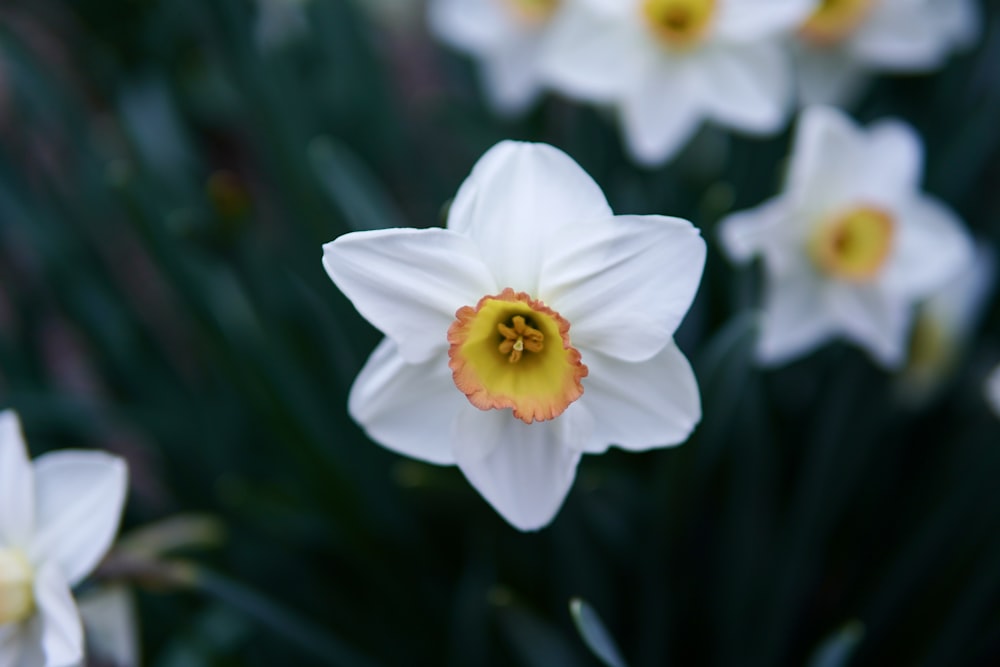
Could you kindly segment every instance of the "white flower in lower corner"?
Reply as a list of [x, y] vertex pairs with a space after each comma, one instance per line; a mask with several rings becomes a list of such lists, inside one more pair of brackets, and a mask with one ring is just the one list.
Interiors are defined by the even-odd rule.
[[127, 471], [123, 460], [102, 452], [69, 450], [48, 453], [29, 463], [18, 420], [13, 411], [0, 412], [0, 665], [14, 667], [62, 667], [79, 664], [84, 658], [83, 632], [77, 607], [70, 590], [93, 570], [110, 546], [118, 528], [127, 485]]
[[543, 87], [539, 71], [539, 53], [553, 18], [566, 0], [431, 0], [428, 10], [430, 26], [440, 39], [455, 48], [469, 54], [479, 61], [484, 88], [493, 107], [500, 113], [513, 114], [523, 112], [536, 100]]
[[627, 146], [635, 160], [650, 165], [665, 162], [681, 149], [705, 119], [750, 134], [769, 134], [783, 127], [793, 101], [794, 79], [783, 38], [815, 8], [817, 0], [579, 0], [571, 4], [554, 20], [541, 65], [549, 85], [565, 94], [594, 102], [615, 104], [620, 114]]
[[831, 339], [844, 338], [866, 349], [881, 365], [894, 368], [903, 362], [915, 304], [938, 290], [972, 259], [972, 243], [960, 220], [940, 202], [919, 192], [923, 158], [920, 139], [909, 125], [893, 120], [878, 122], [866, 130], [855, 125], [847, 116], [831, 108], [816, 107], [805, 110], [798, 126], [785, 193], [754, 209], [730, 215], [720, 224], [721, 241], [730, 258], [739, 263], [761, 255], [765, 265], [766, 292], [758, 358], [764, 364], [779, 364], [804, 354]]
[[847, 104], [860, 90], [871, 72], [913, 73], [930, 71], [941, 67], [951, 52], [974, 41], [979, 31], [979, 15], [975, 0], [825, 0], [800, 27], [796, 41], [796, 61], [800, 95], [803, 104]]
[[485, 153], [461, 187], [450, 209], [447, 229], [395, 229], [347, 234], [324, 246], [324, 266], [333, 280], [365, 317], [386, 334], [352, 387], [348, 410], [374, 440], [397, 452], [436, 464], [458, 465], [471, 483], [507, 521], [522, 530], [538, 529], [551, 521], [569, 491], [581, 454], [604, 452], [611, 443], [632, 451], [682, 443], [701, 417], [696, 377], [671, 337], [698, 291], [706, 247], [697, 230], [685, 220], [660, 216], [614, 215], [596, 183], [567, 155], [548, 145], [503, 142]]

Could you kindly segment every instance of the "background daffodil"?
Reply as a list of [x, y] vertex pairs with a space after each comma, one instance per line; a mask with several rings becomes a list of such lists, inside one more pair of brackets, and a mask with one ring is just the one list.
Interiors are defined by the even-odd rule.
[[940, 202], [918, 190], [924, 161], [920, 139], [908, 125], [897, 121], [883, 121], [866, 130], [858, 127], [844, 114], [832, 108], [816, 107], [805, 110], [799, 124], [784, 193], [753, 209], [732, 214], [720, 223], [722, 246], [734, 261], [745, 262], [760, 254], [766, 268], [766, 292], [758, 358], [766, 364], [780, 364], [804, 354], [832, 338], [842, 337], [864, 348], [883, 366], [896, 367], [904, 360], [915, 304], [946, 284], [972, 257], [972, 242], [958, 217]]
[[333, 280], [366, 318], [386, 334], [353, 385], [349, 411], [374, 440], [401, 453], [438, 464], [457, 464], [472, 484], [511, 524], [525, 531], [550, 523], [570, 488], [581, 454], [603, 452], [611, 443], [634, 451], [684, 442], [701, 416], [695, 375], [671, 338], [697, 292], [705, 258], [705, 245], [697, 230], [687, 221], [663, 216], [614, 215], [597, 184], [567, 155], [547, 145], [503, 142], [486, 152], [451, 203], [447, 229], [392, 229], [348, 234], [324, 246], [324, 265]]
[[541, 63], [546, 80], [560, 92], [592, 102], [613, 104], [619, 111], [626, 144], [633, 158], [644, 164], [662, 164], [682, 148], [705, 119], [752, 135], [776, 132], [784, 123], [792, 103], [793, 75], [781, 38], [814, 8], [816, 0], [745, 0], [741, 2], [708, 0], [581, 0], [569, 4], [554, 22]]
[[68, 667], [83, 662], [83, 629], [77, 607], [70, 589], [84, 579], [105, 555], [117, 531], [127, 487], [127, 469], [122, 459], [97, 451], [57, 451], [29, 461], [17, 417], [11, 410], [0, 414], [0, 665], [15, 667]]

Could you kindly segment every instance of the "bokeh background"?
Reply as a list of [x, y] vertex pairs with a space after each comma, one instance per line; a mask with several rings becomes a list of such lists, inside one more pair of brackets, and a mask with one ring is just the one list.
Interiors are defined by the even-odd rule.
[[[857, 349], [835, 344], [783, 369], [763, 372], [751, 362], [759, 272], [732, 268], [718, 250], [714, 225], [728, 211], [754, 205], [778, 192], [791, 134], [751, 139], [708, 127], [670, 165], [646, 171], [628, 161], [613, 119], [598, 110], [550, 95], [523, 119], [499, 119], [484, 105], [473, 62], [440, 46], [427, 33], [421, 3], [404, 0], [7, 0], [0, 13], [0, 404], [19, 410], [33, 454], [59, 447], [101, 447], [127, 457], [133, 478], [124, 534], [181, 515], [207, 518], [213, 529], [175, 535], [171, 559], [184, 558], [197, 576], [168, 577], [154, 567], [104, 566], [97, 580], [126, 582], [136, 597], [144, 664], [160, 667], [211, 665], [462, 665], [599, 666], [579, 634], [567, 605], [576, 595], [590, 603], [632, 666], [1000, 665], [1000, 422], [983, 401], [982, 380], [1000, 360], [1000, 293], [990, 299], [953, 375], [922, 401], [907, 400], [900, 378], [878, 369]], [[521, 534], [500, 519], [456, 471], [401, 458], [370, 442], [345, 412], [349, 385], [380, 336], [325, 277], [320, 245], [351, 230], [442, 224], [442, 211], [478, 156], [504, 138], [546, 141], [566, 150], [598, 181], [619, 213], [662, 213], [692, 219], [710, 243], [704, 282], [677, 340], [696, 365], [705, 419], [686, 445], [668, 450], [583, 458], [575, 485], [555, 523], [537, 534]], [[927, 149], [925, 188], [957, 210], [977, 238], [1000, 249], [1000, 1], [982, 0], [984, 25], [978, 44], [932, 75], [878, 79], [853, 111], [858, 120], [903, 117], [921, 132]]]

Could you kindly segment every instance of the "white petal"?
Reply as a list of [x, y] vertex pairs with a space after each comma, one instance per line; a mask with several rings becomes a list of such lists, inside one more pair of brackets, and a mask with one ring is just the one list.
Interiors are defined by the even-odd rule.
[[584, 380], [585, 394], [579, 399], [594, 417], [595, 427], [594, 435], [586, 448], [586, 453], [602, 453], [611, 443], [633, 451], [680, 444], [685, 441], [701, 418], [701, 406], [697, 382], [688, 360], [671, 341], [662, 351], [646, 361], [630, 363], [595, 353], [589, 353], [583, 358], [591, 374]]
[[866, 154], [864, 133], [842, 112], [831, 107], [809, 107], [801, 113], [795, 136], [794, 149], [789, 170], [788, 191], [799, 207], [828, 214], [852, 199], [856, 189], [858, 169], [864, 165]]
[[651, 357], [666, 345], [689, 308], [700, 283], [706, 252], [705, 244], [697, 229], [686, 220], [661, 216], [618, 216], [610, 219], [583, 224], [549, 249], [543, 268], [540, 297], [570, 322], [570, 335], [574, 345], [583, 350], [593, 349], [619, 359], [637, 361]]
[[482, 296], [498, 292], [497, 285], [480, 258], [476, 246], [468, 239], [449, 230], [435, 229], [388, 229], [347, 234], [324, 246], [323, 265], [333, 281], [367, 320], [396, 342], [403, 357], [411, 362], [423, 362], [447, 346], [446, 335], [458, 309], [466, 305], [475, 305]]
[[898, 217], [897, 231], [898, 245], [890, 259], [881, 282], [885, 289], [895, 294], [912, 297], [920, 297], [942, 287], [972, 261], [974, 255], [971, 238], [958, 217], [939, 201], [927, 196], [915, 196], [895, 212]]
[[457, 194], [449, 212], [448, 227], [453, 231], [472, 238], [500, 288], [509, 288], [537, 295], [543, 256], [579, 223], [611, 217], [611, 210], [598, 185], [565, 153], [549, 145], [504, 141], [491, 148], [477, 163]]
[[31, 465], [28, 459], [19, 419], [14, 411], [8, 410], [0, 413], [0, 546], [9, 546], [26, 547], [34, 530], [34, 481]]
[[803, 237], [802, 221], [790, 208], [787, 196], [778, 196], [754, 208], [728, 215], [718, 224], [718, 235], [724, 250], [734, 263], [745, 264], [758, 255], [763, 255], [767, 263], [769, 272], [773, 275], [783, 276], [794, 266], [800, 263]]
[[792, 102], [793, 86], [792, 72], [785, 53], [778, 43], [772, 41], [707, 49], [701, 56], [702, 77], [711, 86], [704, 96], [705, 111], [720, 124], [755, 133], [769, 133], [778, 130], [784, 123]]
[[68, 667], [79, 664], [84, 658], [83, 629], [76, 605], [68, 584], [57, 567], [44, 567], [37, 572], [34, 587], [38, 611], [41, 621], [41, 644], [45, 655], [47, 667]]
[[753, 41], [771, 35], [790, 30], [802, 22], [815, 9], [817, 0], [721, 0], [718, 5], [717, 14], [716, 33], [722, 38], [741, 41]]
[[837, 326], [830, 313], [824, 297], [825, 287], [823, 280], [808, 268], [803, 268], [778, 280], [769, 275], [767, 281], [763, 316], [757, 352], [758, 360], [764, 365], [777, 366], [806, 354], [834, 337], [837, 332]]
[[656, 64], [648, 65], [638, 85], [633, 85], [624, 95], [620, 103], [620, 111], [625, 133], [626, 144], [633, 159], [644, 165], [653, 166], [664, 162], [674, 156], [694, 134], [704, 117], [703, 84], [700, 80], [701, 69], [689, 67], [684, 63], [676, 63], [661, 59]]
[[909, 330], [913, 319], [913, 305], [906, 301], [890, 297], [873, 287], [837, 286], [840, 288], [830, 291], [828, 303], [839, 326], [847, 338], [868, 351], [874, 360], [886, 368], [897, 368], [905, 358]]
[[93, 570], [108, 550], [117, 532], [127, 489], [127, 467], [122, 459], [103, 452], [91, 451], [61, 450], [38, 457], [34, 463], [37, 502], [35, 538], [28, 557], [34, 563], [56, 563], [70, 586], [74, 586]]
[[918, 71], [938, 67], [950, 48], [950, 37], [946, 24], [936, 12], [928, 11], [932, 6], [930, 2], [897, 2], [881, 4], [858, 29], [848, 45], [855, 58], [882, 68], [900, 71]]
[[390, 449], [407, 456], [437, 464], [455, 464], [451, 443], [452, 425], [457, 414], [464, 409], [473, 409], [467, 398], [455, 386], [445, 350], [426, 361], [418, 364], [408, 364], [398, 352], [396, 345], [389, 339], [384, 339], [373, 352], [352, 386], [349, 401], [349, 413], [365, 430], [371, 439]]
[[555, 89], [571, 97], [593, 102], [609, 102], [632, 86], [649, 56], [643, 49], [649, 46], [638, 31], [629, 21], [614, 21], [594, 14], [581, 6], [569, 6], [555, 18], [547, 34], [540, 58], [540, 69], [545, 80]]
[[513, 40], [509, 44], [485, 57], [482, 63], [482, 72], [487, 94], [493, 107], [500, 113], [506, 115], [515, 115], [523, 112], [536, 101], [542, 89], [541, 78], [538, 70], [539, 48], [538, 40], [535, 34]]
[[442, 40], [461, 50], [476, 54], [481, 54], [493, 50], [519, 33], [518, 27], [500, 4], [494, 0], [435, 0], [428, 5], [428, 19], [432, 32]]
[[10, 624], [0, 626], [0, 667], [17, 667], [20, 663], [21, 658], [27, 643], [32, 638], [29, 632], [28, 623]]
[[579, 402], [572, 405], [559, 417], [550, 421], [526, 424], [513, 417], [509, 410], [480, 411], [475, 409], [462, 411], [456, 421], [454, 432], [454, 450], [457, 463], [470, 482], [496, 510], [513, 526], [523, 531], [536, 530], [550, 523], [561, 506], [572, 484], [580, 455], [580, 443], [589, 442], [594, 426], [592, 417]]
[[908, 201], [919, 186], [922, 175], [924, 155], [921, 139], [914, 129], [906, 123], [896, 120], [884, 120], [871, 125], [868, 129], [864, 147], [864, 155], [855, 168], [855, 185], [852, 196], [860, 200], [878, 203], [891, 208], [904, 201]]

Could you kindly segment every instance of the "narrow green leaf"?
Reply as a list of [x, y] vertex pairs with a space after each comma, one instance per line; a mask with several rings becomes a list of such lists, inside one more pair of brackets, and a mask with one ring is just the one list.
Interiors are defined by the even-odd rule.
[[859, 621], [855, 620], [849, 622], [825, 640], [820, 645], [813, 654], [807, 667], [846, 667], [850, 660], [857, 646], [864, 636], [864, 627]]
[[604, 625], [596, 611], [585, 601], [580, 598], [572, 598], [569, 605], [571, 615], [584, 643], [607, 667], [626, 667], [626, 663], [622, 657], [615, 641]]

